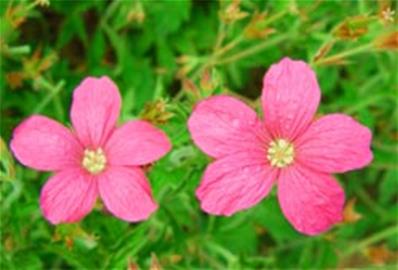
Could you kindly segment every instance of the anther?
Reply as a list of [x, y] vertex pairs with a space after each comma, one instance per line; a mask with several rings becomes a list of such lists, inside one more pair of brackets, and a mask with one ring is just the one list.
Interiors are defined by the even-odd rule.
[[85, 149], [83, 158], [82, 162], [82, 166], [90, 173], [93, 174], [97, 174], [101, 172], [105, 169], [107, 160], [104, 152], [101, 148], [97, 148], [99, 149], [93, 150]]
[[269, 145], [267, 153], [267, 158], [270, 162], [271, 166], [277, 167], [278, 168], [282, 168], [287, 166], [293, 163], [294, 159], [294, 149], [293, 144], [284, 139], [279, 139], [272, 141]]

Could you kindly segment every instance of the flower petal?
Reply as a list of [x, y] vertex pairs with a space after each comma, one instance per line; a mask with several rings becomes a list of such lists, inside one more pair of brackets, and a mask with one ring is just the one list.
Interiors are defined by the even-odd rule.
[[170, 142], [165, 133], [161, 130], [156, 128], [148, 122], [142, 121], [130, 121], [116, 129], [111, 136], [105, 147], [109, 160], [109, 164], [114, 165], [130, 165], [137, 166], [147, 164], [159, 159], [167, 153], [171, 148]]
[[300, 165], [296, 165], [291, 167], [281, 170], [280, 176], [278, 180], [278, 197], [283, 213], [293, 226], [300, 232], [309, 235], [315, 235], [323, 232], [327, 230], [334, 224], [342, 220], [342, 215], [345, 197], [343, 190], [335, 179], [330, 175], [311, 171]]
[[340, 172], [361, 168], [369, 164], [373, 157], [370, 147], [372, 134], [368, 128], [360, 124], [350, 117], [342, 114], [332, 114], [323, 117], [313, 123], [305, 133], [296, 140], [297, 148], [297, 158], [301, 163], [311, 167], [319, 171], [331, 173]]
[[121, 98], [117, 86], [107, 77], [96, 78], [92, 77], [88, 77], [74, 90], [73, 99], [71, 110], [71, 118], [73, 126], [77, 133], [79, 138], [86, 147], [96, 148], [102, 145], [115, 127], [120, 111]]
[[147, 219], [157, 208], [156, 204], [153, 200], [149, 184], [142, 170], [137, 167], [110, 167], [105, 173], [99, 176], [99, 192], [108, 210], [118, 218], [131, 222], [136, 222]]
[[255, 111], [242, 102], [235, 98], [221, 95], [212, 97], [200, 102], [195, 108], [188, 122], [188, 127], [195, 144], [203, 151], [209, 155], [216, 158], [245, 149], [257, 148], [261, 144], [261, 140], [267, 140], [268, 134], [263, 128], [259, 133], [261, 123], [258, 118]]
[[298, 135], [306, 130], [313, 118], [318, 106], [320, 99], [320, 90], [317, 81], [316, 76], [309, 66], [304, 61], [295, 61], [288, 58], [284, 58], [279, 63], [272, 65], [264, 77], [263, 84], [262, 101], [265, 123], [270, 133], [277, 138], [283, 138], [292, 140]]
[[277, 171], [268, 166], [265, 155], [262, 151], [254, 151], [252, 152], [241, 152], [234, 155], [230, 155], [215, 161], [208, 166], [205, 172], [200, 185], [196, 192], [196, 194], [201, 204], [201, 208], [206, 212], [212, 214], [229, 216], [238, 211], [252, 207], [264, 198], [268, 194], [271, 189], [276, 176]]
[[48, 180], [41, 191], [40, 202], [43, 214], [52, 224], [77, 222], [89, 213], [94, 206], [98, 193], [96, 182], [94, 178], [79, 169], [69, 169], [57, 173]]
[[50, 171], [54, 170], [56, 171], [70, 167], [77, 166], [80, 159], [81, 158], [82, 148], [77, 140], [69, 130], [60, 124], [53, 120], [43, 116], [36, 115], [30, 117], [21, 123], [14, 131], [10, 146], [14, 154], [19, 161], [26, 166], [39, 170]]

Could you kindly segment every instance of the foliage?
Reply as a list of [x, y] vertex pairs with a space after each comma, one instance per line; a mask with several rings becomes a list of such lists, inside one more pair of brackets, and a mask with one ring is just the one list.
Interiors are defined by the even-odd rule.
[[[309, 268], [364, 267], [381, 266], [385, 269], [397, 267], [398, 234], [397, 219], [398, 178], [397, 115], [397, 28], [394, 3], [387, 1], [320, 1], [316, 0], [256, 1], [190, 1], [186, 0], [154, 1], [135, 0], [113, 1], [1, 1], [0, 47], [1, 59], [0, 87], [1, 107], [0, 176], [1, 194], [1, 234], [0, 261], [2, 269], [138, 269], [195, 269]], [[325, 234], [315, 237], [306, 237], [294, 231], [282, 215], [274, 193], [254, 208], [227, 218], [207, 216], [200, 209], [193, 193], [209, 160], [193, 145], [186, 128], [186, 122], [195, 102], [207, 96], [221, 92], [239, 96], [258, 109], [263, 73], [283, 56], [306, 60], [315, 68], [321, 86], [323, 98], [320, 110], [324, 113], [340, 111], [351, 115], [372, 129], [374, 161], [368, 168], [340, 176], [348, 199], [344, 222]], [[146, 222], [131, 224], [118, 220], [104, 212], [101, 205], [80, 223], [52, 226], [41, 215], [38, 201], [40, 188], [49, 176], [26, 168], [14, 161], [7, 146], [14, 127], [30, 114], [44, 114], [66, 124], [73, 89], [87, 75], [108, 75], [118, 84], [123, 97], [122, 121], [139, 117], [157, 124], [167, 132], [173, 143], [172, 152], [148, 169], [155, 197], [161, 208]]]

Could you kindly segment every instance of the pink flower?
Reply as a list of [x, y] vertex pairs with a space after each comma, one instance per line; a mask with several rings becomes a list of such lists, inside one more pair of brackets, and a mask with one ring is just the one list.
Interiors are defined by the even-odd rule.
[[228, 216], [236, 212], [253, 206], [262, 200], [270, 191], [274, 183], [278, 185], [277, 194], [284, 215], [297, 230], [308, 235], [313, 235], [323, 232], [342, 219], [342, 211], [344, 203], [344, 191], [331, 174], [344, 172], [366, 166], [372, 159], [372, 153], [370, 149], [371, 131], [357, 122], [349, 116], [342, 114], [329, 114], [314, 121], [314, 116], [320, 100], [320, 90], [314, 73], [306, 63], [285, 58], [278, 63], [272, 66], [266, 74], [263, 81], [262, 106], [265, 120], [260, 120], [252, 109], [237, 99], [224, 95], [212, 97], [199, 103], [189, 119], [188, 126], [194, 142], [206, 153], [216, 159], [206, 170], [196, 194], [204, 211], [212, 214]]
[[29, 117], [15, 129], [11, 143], [11, 149], [18, 160], [26, 166], [45, 171], [55, 171], [54, 175], [45, 184], [41, 192], [40, 203], [43, 214], [52, 224], [75, 222], [80, 220], [92, 210], [98, 196], [100, 196], [108, 210], [117, 217], [127, 221], [134, 222], [146, 219], [156, 210], [157, 206], [152, 197], [150, 186], [140, 166], [151, 163], [166, 154], [171, 148], [170, 142], [164, 133], [148, 123], [140, 120], [129, 121], [120, 127], [116, 128], [116, 122], [120, 112], [121, 98], [116, 85], [107, 77], [96, 78], [88, 77], [74, 91], [71, 109], [72, 131], [53, 120], [46, 117], [37, 115]]

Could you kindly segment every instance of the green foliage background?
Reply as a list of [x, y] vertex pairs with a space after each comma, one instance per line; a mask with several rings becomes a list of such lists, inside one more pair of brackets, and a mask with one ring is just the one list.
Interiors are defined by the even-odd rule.
[[[138, 269], [269, 269], [292, 268], [314, 269], [354, 267], [396, 269], [398, 244], [397, 211], [398, 186], [397, 141], [397, 19], [391, 11], [396, 9], [396, 1], [321, 1], [315, 0], [257, 1], [251, 0], [238, 2], [222, 1], [51, 1], [48, 6], [42, 1], [0, 1], [1, 22], [0, 27], [1, 71], [0, 76], [1, 126], [1, 230], [0, 269]], [[204, 169], [210, 160], [193, 145], [186, 129], [186, 121], [195, 102], [209, 95], [224, 92], [240, 96], [258, 110], [264, 72], [283, 56], [306, 60], [315, 68], [322, 91], [320, 113], [343, 112], [353, 116], [373, 130], [374, 162], [365, 169], [337, 176], [346, 190], [347, 199], [355, 199], [353, 211], [362, 216], [359, 220], [354, 212], [347, 211], [346, 221], [325, 234], [314, 237], [301, 236], [288, 223], [282, 215], [274, 193], [253, 208], [228, 218], [207, 216], [200, 209], [193, 193]], [[139, 117], [152, 121], [167, 132], [173, 143], [173, 151], [147, 170], [160, 209], [148, 220], [138, 224], [129, 224], [113, 217], [104, 211], [100, 205], [79, 224], [51, 226], [41, 215], [38, 201], [40, 188], [49, 176], [23, 167], [12, 158], [8, 146], [12, 131], [18, 123], [31, 114], [38, 113], [46, 115], [68, 125], [72, 91], [85, 76], [108, 75], [115, 81], [123, 95], [122, 121]]]

